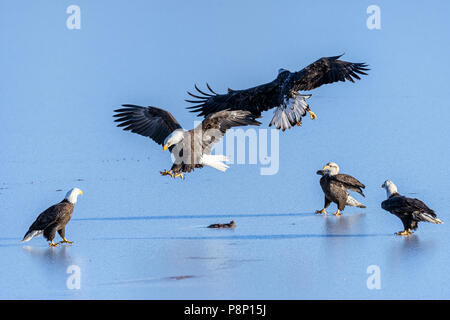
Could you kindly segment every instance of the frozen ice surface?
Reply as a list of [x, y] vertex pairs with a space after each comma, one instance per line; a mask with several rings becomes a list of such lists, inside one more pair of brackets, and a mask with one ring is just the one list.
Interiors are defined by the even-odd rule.
[[[0, 298], [63, 299], [100, 298], [134, 299], [237, 298], [243, 299], [384, 298], [441, 298], [449, 296], [447, 266], [449, 259], [448, 224], [436, 225], [422, 223], [416, 233], [408, 238], [395, 237], [393, 233], [402, 229], [401, 221], [381, 209], [379, 204], [385, 197], [378, 172], [364, 169], [371, 166], [371, 159], [345, 168], [367, 184], [367, 198], [361, 199], [368, 209], [347, 208], [342, 217], [314, 215], [314, 210], [322, 207], [322, 196], [314, 166], [300, 156], [295, 161], [301, 169], [286, 171], [282, 168], [276, 176], [260, 176], [256, 167], [234, 165], [225, 175], [208, 168], [195, 171], [183, 181], [159, 176], [158, 169], [151, 160], [94, 159], [84, 162], [80, 158], [48, 164], [39, 161], [7, 162], [6, 181], [0, 195], [2, 218], [0, 244], [2, 259], [0, 266], [1, 283]], [[72, 186], [79, 186], [84, 192], [75, 208], [74, 216], [67, 228], [67, 238], [75, 242], [71, 246], [48, 248], [43, 238], [36, 238], [25, 244], [20, 243], [21, 237], [38, 213], [64, 197], [65, 190]], [[446, 221], [446, 193], [432, 191], [447, 188], [448, 178], [445, 174], [432, 180], [418, 169], [417, 175], [408, 179], [398, 179], [401, 193], [418, 192], [412, 195], [424, 200]], [[75, 264], [81, 269], [81, 290], [66, 289], [67, 268]], [[369, 275], [366, 271], [369, 265], [379, 265], [381, 272], [381, 290], [368, 290], [366, 284]], [[207, 229], [207, 224], [236, 220], [237, 228], [230, 230]], [[150, 155], [161, 158], [166, 155], [155, 149]], [[141, 152], [146, 155], [147, 141], [143, 141]], [[299, 128], [287, 134], [303, 134]], [[339, 163], [352, 163], [350, 158]], [[336, 209], [332, 204], [329, 213]]]

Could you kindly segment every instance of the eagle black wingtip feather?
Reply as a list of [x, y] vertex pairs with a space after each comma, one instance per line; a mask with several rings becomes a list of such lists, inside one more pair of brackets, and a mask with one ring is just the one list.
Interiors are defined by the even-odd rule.
[[212, 93], [215, 95], [218, 95], [210, 86], [207, 81], [206, 84], [207, 87], [210, 91]]

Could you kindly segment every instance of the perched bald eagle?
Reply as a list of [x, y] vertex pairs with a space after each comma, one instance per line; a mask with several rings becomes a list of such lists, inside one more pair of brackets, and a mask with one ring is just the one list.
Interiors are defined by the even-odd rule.
[[224, 155], [210, 155], [213, 145], [219, 141], [224, 135], [228, 129], [238, 126], [257, 125], [261, 125], [249, 111], [233, 110], [223, 110], [219, 112], [211, 114], [196, 128], [188, 131], [184, 130], [172, 115], [166, 110], [154, 107], [144, 107], [133, 105], [123, 105], [124, 108], [115, 110], [116, 114], [113, 116], [119, 118], [114, 121], [119, 122], [118, 127], [124, 127], [124, 129], [150, 138], [160, 145], [163, 145], [163, 151], [169, 149], [174, 159], [174, 163], [171, 169], [160, 173], [163, 175], [169, 175], [174, 178], [179, 177], [184, 178], [183, 174], [204, 166], [209, 166], [221, 171], [226, 171], [228, 167], [224, 162], [229, 160]]
[[354, 63], [338, 60], [342, 56], [324, 57], [297, 72], [293, 72], [283, 69], [279, 70], [277, 78], [271, 82], [243, 90], [235, 90], [229, 89], [227, 94], [216, 94], [207, 83], [209, 93], [202, 91], [195, 85], [198, 93], [194, 94], [188, 91], [188, 94], [198, 100], [185, 100], [196, 105], [187, 108], [194, 112], [199, 112], [199, 116], [208, 116], [216, 112], [227, 109], [234, 110], [247, 110], [257, 117], [260, 117], [262, 112], [276, 107], [274, 115], [270, 124], [283, 131], [295, 125], [301, 125], [302, 117], [309, 113], [312, 120], [317, 117], [311, 110], [305, 100], [312, 95], [303, 95], [298, 91], [308, 91], [329, 83], [348, 80], [354, 83], [354, 78], [360, 79], [359, 75], [368, 75], [364, 71], [370, 70], [365, 63]]
[[22, 242], [26, 242], [37, 236], [44, 235], [48, 242], [50, 240], [49, 247], [58, 246], [58, 244], [53, 242], [57, 231], [63, 240], [59, 243], [73, 243], [65, 238], [65, 227], [71, 218], [78, 195], [82, 195], [83, 193], [79, 188], [72, 188], [66, 195], [63, 201], [50, 207], [40, 214], [31, 226], [23, 238]]
[[336, 163], [330, 162], [325, 165], [322, 170], [317, 171], [317, 174], [322, 175], [320, 182], [321, 187], [325, 195], [324, 206], [323, 210], [317, 210], [315, 213], [326, 214], [326, 208], [333, 202], [337, 204], [338, 210], [332, 214], [337, 215], [342, 215], [341, 211], [343, 211], [346, 206], [353, 206], [361, 208], [366, 208], [365, 206], [349, 195], [348, 190], [357, 192], [358, 193], [365, 197], [365, 196], [362, 190], [366, 187], [355, 178], [346, 174], [339, 174], [339, 167]]
[[398, 217], [403, 222], [404, 230], [395, 234], [398, 235], [404, 236], [412, 234], [412, 230], [417, 230], [419, 221], [425, 222], [429, 222], [437, 224], [442, 224], [443, 222], [438, 218], [433, 210], [429, 208], [426, 204], [419, 200], [414, 198], [410, 198], [403, 196], [398, 193], [396, 185], [391, 180], [386, 180], [381, 187], [386, 189], [387, 196], [387, 200], [382, 202], [381, 207]]

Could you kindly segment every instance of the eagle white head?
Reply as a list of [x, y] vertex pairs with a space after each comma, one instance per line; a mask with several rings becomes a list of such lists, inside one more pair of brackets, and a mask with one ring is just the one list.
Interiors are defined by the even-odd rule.
[[335, 175], [339, 173], [339, 167], [336, 163], [332, 162], [329, 162], [324, 166], [322, 170], [326, 171], [329, 175]]
[[164, 143], [163, 150], [165, 151], [170, 147], [173, 145], [175, 145], [182, 141], [184, 138], [184, 134], [185, 130], [181, 129], [178, 129], [174, 131], [169, 135], [168, 135], [164, 141]]
[[70, 189], [67, 193], [65, 197], [65, 200], [69, 201], [70, 203], [74, 204], [77, 202], [77, 198], [78, 196], [83, 194], [82, 190], [79, 190], [81, 189], [75, 187], [75, 188]]
[[386, 189], [387, 196], [388, 198], [393, 194], [398, 193], [396, 185], [390, 180], [386, 180], [382, 185], [381, 187]]

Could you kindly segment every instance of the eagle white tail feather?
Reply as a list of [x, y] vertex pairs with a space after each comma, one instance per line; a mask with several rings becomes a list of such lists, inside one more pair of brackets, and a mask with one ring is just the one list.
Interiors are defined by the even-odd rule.
[[366, 208], [366, 206], [365, 206], [349, 195], [346, 202], [346, 205], [362, 208]]
[[274, 112], [274, 115], [269, 125], [270, 126], [274, 125], [277, 129], [281, 129], [283, 131], [290, 128], [295, 125], [302, 122], [302, 117], [305, 116], [309, 106], [305, 101], [312, 95], [303, 95], [299, 94], [292, 98], [288, 98], [286, 105], [278, 106]]
[[432, 217], [432, 216], [426, 213], [422, 212], [421, 214], [420, 212], [420, 216], [425, 220], [432, 223], [439, 224], [443, 224], [443, 221], [437, 218]]
[[204, 165], [212, 167], [220, 171], [224, 172], [230, 167], [223, 162], [228, 162], [229, 160], [226, 156], [222, 155], [204, 155], [206, 154], [202, 155], [201, 163]]
[[31, 240], [33, 238], [37, 236], [39, 236], [44, 232], [41, 230], [32, 230], [34, 231], [27, 232], [24, 237], [22, 241], [23, 242], [27, 242]]

